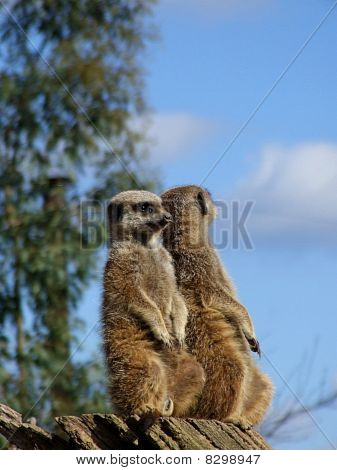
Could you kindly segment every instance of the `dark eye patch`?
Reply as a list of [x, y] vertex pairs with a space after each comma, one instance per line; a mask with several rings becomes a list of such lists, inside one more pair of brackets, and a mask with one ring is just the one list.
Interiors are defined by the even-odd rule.
[[154, 208], [152, 204], [148, 202], [145, 201], [138, 204], [138, 210], [145, 213], [152, 213], [154, 210]]
[[140, 205], [139, 206], [140, 210], [144, 211], [148, 208], [150, 204], [147, 202], [142, 202], [138, 204]]
[[110, 203], [108, 206], [108, 218], [110, 222], [117, 222], [121, 220], [123, 216], [123, 204], [119, 203], [120, 204]]

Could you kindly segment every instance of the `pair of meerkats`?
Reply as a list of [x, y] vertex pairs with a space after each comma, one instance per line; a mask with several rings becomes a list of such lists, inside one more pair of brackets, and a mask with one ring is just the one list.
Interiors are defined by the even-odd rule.
[[109, 390], [115, 413], [123, 415], [184, 416], [217, 420], [235, 423], [245, 430], [261, 422], [271, 401], [273, 390], [271, 380], [257, 368], [250, 354], [250, 350], [261, 353], [252, 322], [246, 309], [238, 302], [234, 287], [208, 238], [208, 227], [216, 215], [215, 206], [208, 191], [198, 186], [182, 186], [168, 190], [160, 197], [145, 191], [126, 191], [112, 198], [108, 207], [110, 238], [110, 253], [105, 267], [102, 315], [104, 347], [109, 377]]

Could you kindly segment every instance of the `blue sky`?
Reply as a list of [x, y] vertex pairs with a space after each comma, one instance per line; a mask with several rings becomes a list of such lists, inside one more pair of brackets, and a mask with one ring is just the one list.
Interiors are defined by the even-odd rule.
[[[239, 296], [251, 313], [264, 351], [274, 368], [262, 357], [261, 365], [271, 376], [279, 392], [283, 389], [281, 375], [300, 399], [309, 404], [313, 399], [324, 376], [327, 389], [337, 386], [337, 308], [336, 291], [337, 269], [336, 257], [337, 213], [337, 65], [336, 54], [337, 32], [337, 8], [314, 37], [248, 126], [204, 183], [216, 199], [255, 203], [247, 224], [254, 250], [225, 248], [220, 250], [221, 257], [237, 285]], [[160, 170], [164, 187], [192, 183], [199, 184], [243, 124], [333, 4], [331, 0], [184, 0], [162, 0], [155, 12], [154, 22], [158, 25], [161, 36], [160, 41], [151, 46], [144, 58], [144, 65], [147, 70], [147, 97], [153, 111], [149, 135], [154, 141], [149, 158]], [[325, 435], [337, 446], [337, 406], [328, 411], [313, 413], [318, 426], [306, 417], [296, 423], [296, 429], [304, 433], [300, 441], [293, 442], [282, 439], [272, 442], [277, 448], [322, 449], [331, 447]], [[89, 329], [99, 316], [100, 291], [98, 282], [89, 289], [80, 310]], [[85, 351], [98, 349], [98, 335], [93, 333], [83, 346]], [[284, 393], [284, 407], [294, 399], [287, 388]]]

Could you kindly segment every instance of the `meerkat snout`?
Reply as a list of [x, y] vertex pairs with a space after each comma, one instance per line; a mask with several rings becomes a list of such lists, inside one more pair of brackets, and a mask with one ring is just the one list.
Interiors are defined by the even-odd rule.
[[157, 209], [157, 214], [150, 218], [152, 219], [147, 221], [147, 225], [155, 231], [159, 231], [165, 228], [168, 224], [172, 222], [172, 216], [162, 208], [161, 207]]
[[164, 227], [168, 224], [172, 222], [173, 220], [171, 214], [170, 214], [167, 212], [165, 212], [162, 219], [161, 220], [160, 224]]

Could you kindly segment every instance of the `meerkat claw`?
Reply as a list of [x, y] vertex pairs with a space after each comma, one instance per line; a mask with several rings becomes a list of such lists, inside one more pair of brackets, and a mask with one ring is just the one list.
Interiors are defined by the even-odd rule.
[[256, 352], [259, 356], [261, 359], [261, 351], [260, 347], [259, 342], [257, 339], [253, 338], [249, 339], [248, 338], [248, 342], [250, 346], [250, 348], [252, 352]]
[[158, 332], [156, 332], [155, 336], [158, 341], [162, 343], [163, 343], [164, 346], [170, 349], [173, 347], [173, 340], [169, 333], [168, 332], [164, 332], [160, 331]]
[[178, 340], [178, 346], [180, 349], [184, 349], [185, 347], [185, 342], [182, 338], [182, 340]]
[[142, 431], [145, 432], [148, 430], [157, 422], [161, 415], [160, 415], [159, 411], [155, 410], [152, 410], [145, 413], [140, 416], [139, 426]]
[[174, 404], [172, 399], [171, 398], [167, 398], [165, 401], [163, 409], [163, 416], [172, 416], [174, 408]]
[[243, 420], [239, 419], [228, 419], [224, 421], [227, 424], [231, 424], [240, 428], [241, 430], [246, 431], [252, 428], [253, 426], [249, 423]]
[[177, 345], [180, 349], [184, 349], [185, 345], [185, 337], [183, 336], [176, 336], [176, 341]]

